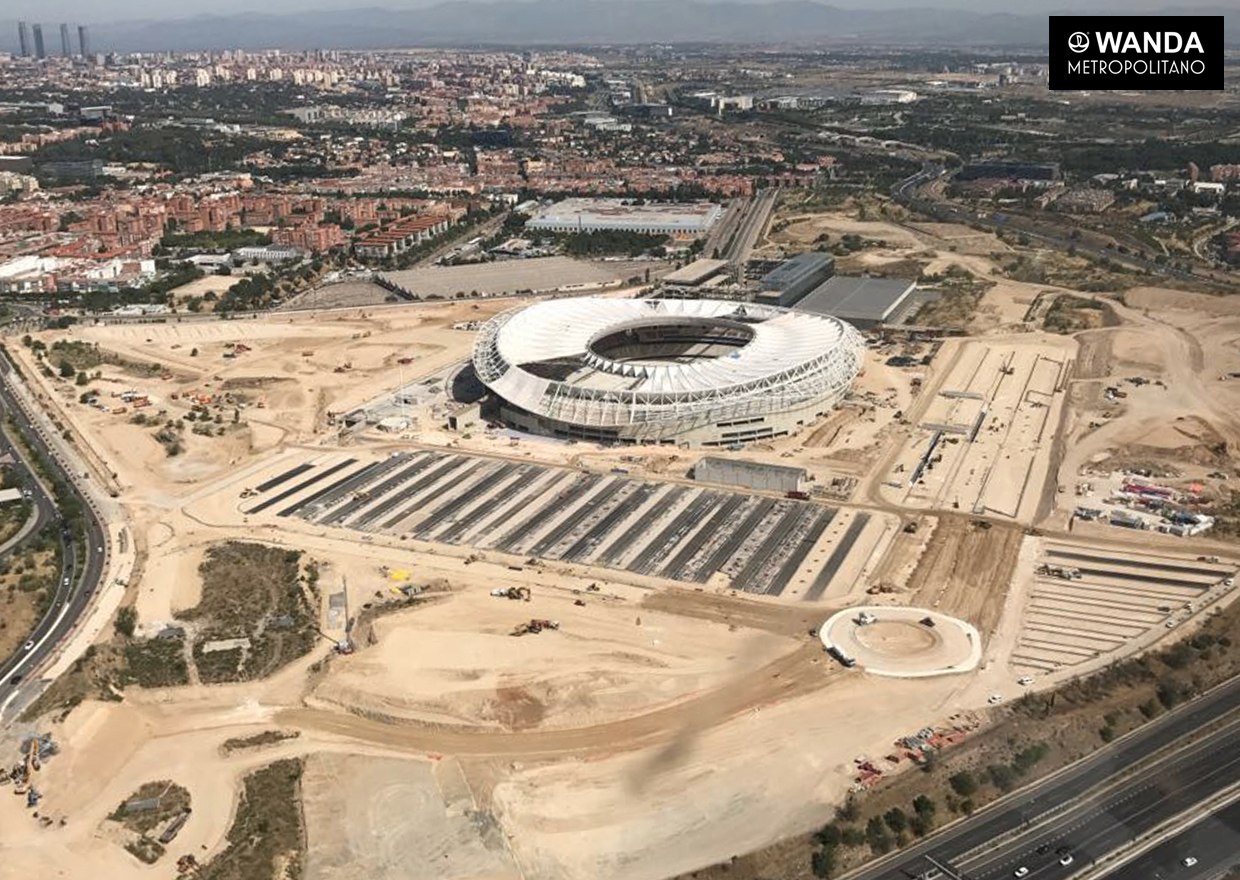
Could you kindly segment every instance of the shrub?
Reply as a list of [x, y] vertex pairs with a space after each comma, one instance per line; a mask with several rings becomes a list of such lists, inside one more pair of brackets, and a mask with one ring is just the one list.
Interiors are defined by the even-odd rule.
[[971, 795], [977, 791], [978, 784], [975, 778], [971, 772], [965, 770], [957, 773], [951, 776], [948, 781], [952, 789], [960, 796], [965, 797]]

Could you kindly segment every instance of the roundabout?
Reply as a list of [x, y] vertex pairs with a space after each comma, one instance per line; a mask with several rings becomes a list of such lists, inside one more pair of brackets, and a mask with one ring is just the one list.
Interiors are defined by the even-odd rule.
[[843, 610], [830, 617], [819, 630], [820, 638], [827, 650], [846, 665], [856, 665], [873, 674], [909, 678], [965, 673], [977, 668], [981, 658], [981, 640], [976, 628], [964, 621], [926, 609], [892, 606], [861, 606]]

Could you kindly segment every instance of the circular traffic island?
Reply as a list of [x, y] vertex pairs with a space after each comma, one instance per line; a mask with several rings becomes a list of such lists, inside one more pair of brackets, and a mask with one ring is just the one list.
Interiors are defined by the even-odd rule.
[[977, 630], [969, 623], [937, 612], [918, 608], [883, 606], [863, 606], [840, 611], [827, 620], [820, 629], [820, 638], [830, 653], [847, 666], [855, 665], [871, 673], [895, 677], [925, 677], [968, 672], [976, 668], [981, 660], [981, 641]]

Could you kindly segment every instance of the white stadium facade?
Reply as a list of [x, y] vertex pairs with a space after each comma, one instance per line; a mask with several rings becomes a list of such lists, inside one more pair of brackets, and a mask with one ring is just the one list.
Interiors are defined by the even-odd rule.
[[473, 363], [478, 377], [495, 396], [500, 419], [522, 430], [562, 437], [626, 443], [668, 443], [695, 446], [724, 446], [786, 435], [831, 409], [845, 395], [861, 367], [864, 345], [853, 326], [836, 318], [765, 305], [712, 300], [579, 298], [546, 301], [501, 313], [481, 328], [474, 346]]

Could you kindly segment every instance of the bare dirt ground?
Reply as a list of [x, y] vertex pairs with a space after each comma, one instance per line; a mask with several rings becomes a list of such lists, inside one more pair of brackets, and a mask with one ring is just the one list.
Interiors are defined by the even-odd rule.
[[[413, 381], [436, 380], [469, 353], [474, 334], [452, 325], [487, 318], [512, 300], [296, 313], [224, 322], [88, 326], [45, 336], [94, 342], [122, 357], [167, 368], [145, 377], [104, 365], [94, 386], [108, 411], [126, 404], [110, 394], [131, 389], [150, 397], [151, 425], [79, 403], [82, 387], [42, 376], [30, 351], [9, 345], [87, 454], [98, 480], [115, 480], [146, 570], [128, 589], [142, 632], [152, 632], [201, 599], [197, 568], [210, 545], [230, 539], [263, 540], [321, 562], [323, 639], [310, 654], [259, 682], [127, 691], [121, 702], [84, 702], [61, 720], [43, 720], [64, 748], [40, 773], [51, 828], [40, 828], [13, 798], [0, 798], [0, 846], [12, 873], [33, 876], [145, 877], [150, 871], [96, 831], [110, 810], [145, 781], [170, 778], [190, 792], [195, 812], [169, 854], [193, 852], [201, 861], [222, 850], [244, 775], [276, 759], [307, 756], [307, 877], [492, 876], [651, 880], [717, 862], [823, 823], [853, 784], [855, 755], [880, 753], [898, 737], [1020, 691], [1005, 661], [1016, 642], [1035, 555], [1020, 526], [934, 504], [911, 510], [881, 496], [878, 486], [928, 401], [924, 388], [941, 382], [960, 361], [950, 347], [928, 366], [897, 368], [882, 363], [896, 348], [870, 355], [846, 409], [791, 437], [745, 450], [741, 458], [806, 466], [815, 487], [854, 480], [842, 521], [864, 511], [891, 522], [845, 594], [805, 605], [607, 577], [607, 572], [509, 566], [383, 536], [357, 536], [299, 521], [247, 524], [239, 507], [240, 489], [296, 459], [431, 446], [667, 480], [684, 480], [699, 453], [665, 448], [612, 449], [489, 432], [450, 433], [435, 405], [424, 407], [406, 434], [341, 436], [329, 419]], [[1071, 485], [1082, 466], [1134, 446], [1184, 458], [1240, 441], [1238, 383], [1217, 378], [1240, 367], [1240, 319], [1176, 294], [1137, 291], [1117, 311], [1121, 327], [1089, 331], [1069, 386], [1069, 434], [1061, 465], [1041, 446], [1035, 454]], [[988, 658], [978, 671], [948, 679], [884, 680], [833, 664], [809, 635], [837, 607], [860, 602], [925, 606], [976, 624]], [[935, 273], [954, 265], [989, 281], [1000, 242], [963, 229], [828, 217], [794, 221], [788, 236], [854, 234], [886, 242], [861, 254], [877, 264], [918, 260]], [[1018, 330], [1062, 352], [1077, 342], [1048, 342], [1022, 320], [1042, 286], [1002, 281], [985, 292], [970, 329], [986, 334]], [[357, 653], [328, 657], [342, 629], [326, 607], [327, 595], [346, 590], [352, 611], [373, 613], [409, 584], [432, 585], [433, 601], [375, 616]], [[1156, 370], [1169, 387], [1136, 387], [1108, 420], [1092, 412], [1104, 382]], [[276, 729], [301, 734], [257, 749], [222, 749], [225, 741]], [[533, 616], [558, 620], [561, 629], [515, 638], [505, 633]], [[176, 456], [154, 435], [169, 422], [184, 422]], [[530, 586], [531, 603], [491, 598], [491, 588]], [[1059, 530], [1074, 496], [1055, 494], [1058, 511], [1039, 526]], [[212, 436], [192, 433], [204, 409]], [[1145, 537], [1105, 535], [1108, 544]]]

